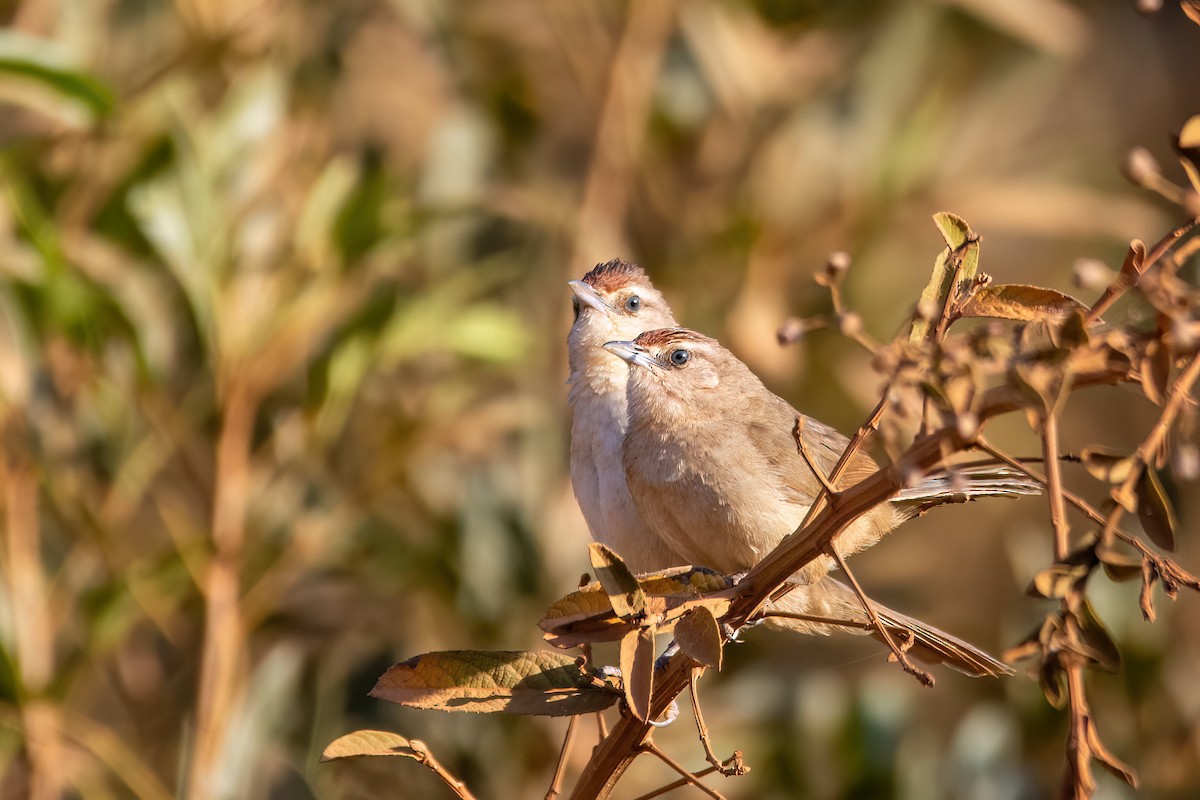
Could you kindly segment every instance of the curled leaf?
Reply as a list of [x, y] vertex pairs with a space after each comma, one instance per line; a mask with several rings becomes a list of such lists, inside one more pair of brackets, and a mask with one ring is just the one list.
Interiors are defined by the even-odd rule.
[[1089, 571], [1089, 566], [1085, 564], [1056, 563], [1039, 571], [1032, 580], [1026, 592], [1031, 596], [1052, 599], [1059, 599], [1065, 597], [1076, 583], [1087, 576]]
[[638, 719], [645, 720], [649, 719], [653, 683], [655, 630], [653, 627], [643, 627], [629, 631], [622, 639], [620, 647], [620, 663], [623, 680], [624, 697], [630, 709]]
[[717, 620], [707, 607], [698, 607], [686, 613], [676, 625], [674, 632], [675, 640], [684, 654], [699, 664], [719, 670], [722, 664], [723, 653], [721, 632]]
[[589, 544], [589, 553], [592, 566], [601, 585], [618, 616], [627, 619], [643, 615], [646, 607], [646, 597], [638, 581], [617, 553], [604, 544], [594, 542]]
[[1066, 703], [1066, 697], [1065, 676], [1058, 658], [1053, 656], [1046, 658], [1039, 671], [1039, 683], [1049, 704], [1057, 709], [1062, 709]]
[[960, 296], [974, 283], [979, 261], [979, 238], [962, 218], [947, 212], [940, 212], [932, 217], [948, 247], [937, 257], [928, 284], [922, 292], [911, 326], [909, 338], [911, 343], [918, 344], [928, 338], [931, 331], [931, 322], [938, 318], [946, 306]]
[[1121, 658], [1118, 647], [1089, 602], [1085, 599], [1075, 616], [1079, 626], [1080, 634], [1085, 650], [1084, 654], [1101, 669], [1110, 673], [1116, 673], [1120, 670]]
[[1066, 294], [1047, 288], [1017, 284], [993, 284], [979, 289], [958, 313], [963, 317], [976, 317], [1026, 321], [1031, 321], [1048, 317], [1061, 317], [1076, 312], [1086, 313], [1088, 309], [1082, 302]]
[[1175, 533], [1178, 523], [1173, 507], [1160, 478], [1153, 466], [1147, 465], [1137, 488], [1139, 517], [1146, 533], [1155, 544], [1169, 552], [1175, 549]]
[[597, 671], [586, 668], [575, 657], [550, 651], [443, 651], [421, 655], [395, 665], [385, 672], [369, 695], [413, 708], [487, 713], [498, 712], [533, 715], [568, 716], [602, 710], [615, 702], [620, 695]]
[[1095, 554], [1102, 564], [1106, 573], [1111, 580], [1118, 582], [1122, 582], [1134, 579], [1142, 574], [1143, 559], [1139, 555], [1123, 552], [1115, 548], [1112, 544], [1106, 545], [1101, 543], [1096, 545]]
[[322, 753], [319, 761], [324, 762], [344, 758], [375, 756], [399, 756], [422, 760], [425, 753], [414, 748], [408, 739], [396, 733], [373, 730], [358, 730], [340, 737], [329, 744]]
[[1117, 454], [1099, 447], [1086, 447], [1081, 451], [1080, 456], [1083, 463], [1089, 474], [1099, 480], [1114, 484], [1120, 484], [1126, 481], [1136, 466], [1136, 460], [1130, 456]]

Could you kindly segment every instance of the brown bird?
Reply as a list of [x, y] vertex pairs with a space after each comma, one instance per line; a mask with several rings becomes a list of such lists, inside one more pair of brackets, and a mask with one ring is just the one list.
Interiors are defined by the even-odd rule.
[[626, 386], [629, 369], [602, 349], [604, 343], [614, 339], [632, 339], [647, 330], [676, 325], [666, 299], [654, 288], [640, 266], [617, 260], [597, 265], [580, 280], [570, 281], [575, 318], [568, 337], [571, 424], [570, 473], [574, 492], [592, 537], [616, 551], [633, 571], [643, 573], [688, 563], [645, 525], [629, 494], [621, 460], [621, 447], [627, 425]]
[[[792, 432], [798, 419], [803, 419], [802, 436], [816, 466], [829, 475], [849, 440], [825, 424], [801, 414], [768, 390], [743, 363], [715, 340], [683, 328], [669, 328], [645, 332], [632, 341], [611, 341], [603, 347], [629, 363], [627, 390], [628, 426], [621, 451], [628, 490], [645, 524], [688, 563], [703, 565], [731, 574], [751, 568], [799, 525], [823, 486], [797, 449]], [[1037, 485], [1006, 469], [961, 471], [958, 481], [945, 473], [932, 476], [862, 516], [837, 538], [838, 552], [846, 557], [870, 546], [901, 523], [936, 504], [979, 497], [1038, 494]], [[784, 598], [783, 610], [862, 621], [866, 617], [850, 589], [826, 577], [834, 562], [824, 556], [808, 565], [794, 578], [803, 585]], [[943, 661], [969, 674], [1010, 673], [1009, 667], [945, 633], [877, 606], [884, 621], [913, 633], [922, 660]], [[878, 469], [876, 463], [863, 453], [852, 461], [841, 483], [850, 486]], [[815, 633], [827, 633], [827, 626], [789, 620], [787, 627]]]

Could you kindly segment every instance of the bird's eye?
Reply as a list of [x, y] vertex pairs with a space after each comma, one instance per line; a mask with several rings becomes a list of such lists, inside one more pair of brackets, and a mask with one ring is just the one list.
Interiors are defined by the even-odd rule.
[[630, 295], [626, 300], [624, 306], [626, 311], [633, 313], [637, 313], [641, 307], [641, 298], [637, 295]]
[[685, 349], [676, 349], [670, 354], [669, 359], [672, 365], [679, 367], [683, 366], [690, 360], [690, 352]]

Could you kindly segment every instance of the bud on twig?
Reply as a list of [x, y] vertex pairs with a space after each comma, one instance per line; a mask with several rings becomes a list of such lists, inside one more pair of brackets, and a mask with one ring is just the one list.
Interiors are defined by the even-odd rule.
[[1161, 170], [1156, 158], [1146, 149], [1139, 146], [1130, 150], [1122, 167], [1122, 172], [1129, 181], [1138, 187], [1145, 187], [1156, 178], [1161, 175]]

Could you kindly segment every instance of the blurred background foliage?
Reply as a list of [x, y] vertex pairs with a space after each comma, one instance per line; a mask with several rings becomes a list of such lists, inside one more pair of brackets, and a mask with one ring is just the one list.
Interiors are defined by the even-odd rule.
[[[786, 315], [824, 312], [828, 296], [809, 280], [832, 249], [854, 254], [846, 294], [874, 336], [889, 337], [904, 323], [941, 242], [928, 217], [951, 209], [984, 234], [983, 268], [1005, 282], [1038, 282], [1069, 291], [1073, 260], [1086, 255], [1117, 265], [1130, 238], [1165, 234], [1172, 209], [1124, 184], [1117, 167], [1129, 146], [1143, 143], [1170, 165], [1167, 134], [1200, 109], [1200, 31], [1173, 6], [1141, 18], [1130, 0], [723, 0], [450, 2], [439, 0], [0, 0], [0, 412], [4, 521], [0, 633], [0, 797], [434, 797], [446, 792], [421, 768], [389, 760], [316, 765], [321, 747], [349, 729], [377, 726], [422, 739], [483, 798], [542, 796], [564, 721], [422, 714], [365, 698], [376, 677], [394, 661], [435, 648], [536, 648], [536, 618], [586, 567], [586, 533], [566, 477], [565, 334], [571, 318], [566, 281], [617, 255], [643, 263], [685, 323], [720, 337], [803, 410], [850, 431], [874, 403], [879, 381], [856, 346], [825, 332], [783, 351], [773, 333]], [[1057, 784], [1065, 724], [1027, 677], [988, 682], [942, 673], [936, 690], [920, 690], [868, 642], [788, 638], [763, 632], [733, 650], [703, 696], [719, 750], [743, 749], [754, 772], [720, 789], [742, 798], [1033, 798]], [[878, 598], [996, 651], [1019, 640], [1044, 611], [1021, 590], [1050, 552], [1043, 504], [1033, 499], [939, 510], [858, 559], [860, 576]], [[1093, 705], [1108, 743], [1142, 771], [1145, 798], [1200, 796], [1200, 602], [1187, 595], [1147, 626], [1128, 584], [1094, 592], [1126, 653], [1123, 673], [1092, 679]], [[1137, 395], [1087, 397], [1067, 420], [1075, 442], [1130, 447], [1153, 416]], [[686, 714], [657, 740], [689, 766], [703, 764]], [[629, 797], [670, 780], [662, 764], [637, 764], [618, 792]], [[1184, 485], [1183, 564], [1200, 564]], [[1036, 451], [1013, 424], [1005, 445]], [[1102, 797], [1128, 794], [1104, 775]]]

